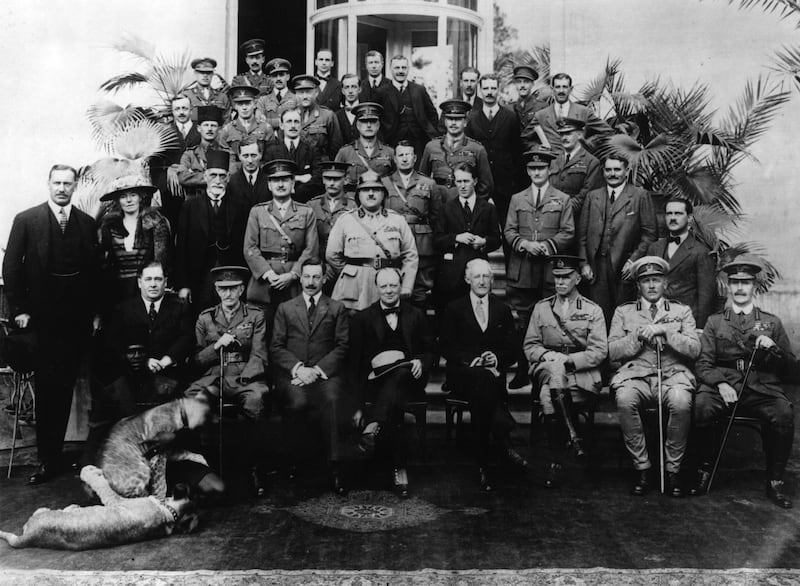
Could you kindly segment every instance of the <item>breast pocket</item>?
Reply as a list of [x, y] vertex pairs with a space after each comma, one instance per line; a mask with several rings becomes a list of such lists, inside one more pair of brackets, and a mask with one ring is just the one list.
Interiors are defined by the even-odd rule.
[[544, 205], [542, 211], [542, 224], [545, 229], [557, 231], [560, 226], [560, 222], [562, 211], [562, 206], [560, 202], [552, 202]]

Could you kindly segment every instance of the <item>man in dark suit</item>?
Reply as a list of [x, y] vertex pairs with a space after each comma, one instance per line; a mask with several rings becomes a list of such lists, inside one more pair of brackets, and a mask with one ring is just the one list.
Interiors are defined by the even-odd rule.
[[508, 306], [491, 294], [493, 275], [490, 264], [485, 259], [473, 259], [467, 264], [465, 278], [471, 293], [447, 305], [442, 323], [440, 345], [447, 362], [447, 381], [454, 395], [466, 398], [469, 402], [472, 420], [477, 432], [477, 459], [481, 489], [488, 492], [492, 490], [488, 469], [490, 450], [490, 441], [492, 434], [503, 448], [506, 458], [515, 465], [526, 469], [528, 463], [511, 446], [509, 435], [515, 423], [508, 409], [504, 370], [514, 362], [516, 356], [514, 319]]
[[359, 137], [356, 127], [356, 118], [353, 109], [361, 103], [359, 98], [361, 89], [358, 76], [352, 73], [346, 73], [341, 80], [341, 90], [343, 98], [342, 107], [335, 112], [342, 136], [343, 144], [346, 145], [351, 143]]
[[346, 490], [340, 467], [342, 456], [340, 434], [345, 426], [352, 423], [356, 408], [355, 397], [344, 392], [345, 363], [349, 334], [349, 319], [345, 305], [322, 294], [323, 272], [322, 261], [308, 258], [302, 265], [301, 274], [302, 294], [279, 305], [276, 313], [270, 351], [275, 371], [276, 389], [279, 403], [283, 409], [290, 450], [295, 451], [300, 440], [306, 436], [302, 416], [309, 411], [315, 423], [322, 429], [326, 456], [330, 465], [334, 491], [341, 494]]
[[319, 154], [307, 140], [301, 137], [300, 129], [302, 124], [300, 111], [296, 109], [288, 109], [281, 112], [280, 117], [280, 132], [271, 140], [266, 143], [263, 160], [264, 164], [277, 159], [286, 159], [294, 161], [297, 167], [297, 173], [294, 179], [294, 200], [305, 204], [314, 196], [322, 192], [321, 167], [321, 158]]
[[668, 237], [659, 239], [649, 245], [646, 254], [661, 257], [668, 261], [669, 267], [667, 274], [668, 283], [666, 297], [680, 302], [690, 307], [698, 329], [702, 329], [709, 315], [713, 313], [717, 294], [716, 279], [716, 267], [709, 247], [697, 239], [689, 229], [692, 218], [693, 206], [691, 202], [683, 198], [674, 197], [667, 202], [665, 211]]
[[226, 191], [247, 202], [250, 206], [267, 201], [272, 198], [268, 188], [268, 181], [266, 176], [261, 170], [263, 155], [263, 147], [261, 141], [253, 137], [249, 137], [238, 144], [238, 157], [242, 164], [240, 169], [233, 173], [230, 177]]
[[621, 155], [609, 155], [603, 162], [603, 170], [606, 186], [588, 193], [581, 213], [578, 234], [578, 255], [585, 260], [581, 268], [581, 275], [589, 284], [589, 297], [602, 307], [607, 324], [611, 323], [614, 310], [620, 304], [635, 298], [631, 267], [633, 262], [644, 256], [649, 245], [656, 240], [657, 232], [656, 218], [651, 197], [646, 191], [628, 183], [629, 162]]
[[205, 309], [219, 302], [209, 270], [216, 266], [240, 266], [244, 264], [244, 235], [250, 204], [238, 195], [227, 192], [229, 159], [228, 153], [223, 151], [208, 151], [207, 156], [207, 168], [205, 172], [206, 191], [204, 195], [188, 199], [182, 207], [176, 239], [175, 285], [181, 298], [190, 302], [195, 316]]
[[360, 93], [362, 101], [377, 101], [377, 91], [382, 88], [391, 84], [390, 80], [384, 76], [384, 57], [378, 50], [369, 50], [365, 56], [365, 67], [368, 75], [361, 81], [361, 91]]
[[550, 181], [553, 186], [570, 196], [574, 216], [577, 224], [587, 192], [602, 187], [603, 179], [600, 161], [583, 147], [582, 143], [584, 132], [585, 123], [579, 119], [564, 118], [557, 121], [557, 130], [561, 138], [564, 149], [556, 158], [550, 169]]
[[570, 101], [569, 97], [573, 88], [572, 79], [567, 73], [558, 73], [551, 78], [554, 99], [554, 103], [536, 112], [535, 117], [552, 149], [558, 154], [564, 150], [560, 135], [557, 126], [557, 120], [565, 118], [577, 119], [584, 122], [586, 138], [590, 138], [595, 134], [608, 134], [613, 132], [609, 125], [598, 117], [587, 107]]
[[433, 358], [433, 342], [425, 314], [413, 305], [400, 301], [401, 275], [397, 269], [385, 268], [378, 271], [375, 277], [380, 297], [379, 301], [354, 315], [351, 322], [349, 359], [353, 385], [362, 404], [369, 401], [372, 405], [365, 418], [368, 423], [362, 435], [362, 445], [366, 448], [374, 447], [376, 440], [390, 447], [392, 454], [393, 486], [402, 498], [408, 495], [407, 457], [404, 440], [401, 436], [404, 410], [407, 401], [424, 399], [425, 387]]
[[391, 59], [391, 65], [393, 81], [376, 91], [376, 101], [382, 105], [384, 109], [381, 124], [385, 141], [393, 147], [401, 140], [409, 140], [414, 146], [419, 161], [426, 143], [438, 135], [437, 127], [438, 119], [436, 109], [425, 87], [407, 79], [409, 72], [409, 60], [400, 54]]
[[319, 92], [317, 99], [317, 104], [326, 107], [334, 112], [342, 108], [342, 87], [340, 81], [332, 75], [332, 70], [334, 66], [334, 61], [332, 51], [328, 49], [322, 49], [317, 52], [315, 63], [315, 77], [320, 81]]
[[53, 165], [48, 176], [49, 201], [24, 211], [14, 218], [3, 262], [4, 289], [15, 325], [20, 328], [31, 328], [36, 336], [37, 344], [34, 361], [37, 395], [35, 413], [39, 470], [30, 477], [30, 484], [39, 484], [52, 478], [60, 472], [63, 442], [69, 418], [74, 385], [80, 369], [82, 356], [93, 329], [99, 328], [99, 318], [95, 316], [98, 278], [97, 234], [94, 219], [71, 205], [71, 199], [77, 182], [77, 171], [66, 165]]
[[[521, 148], [519, 119], [515, 112], [498, 104], [499, 80], [496, 74], [491, 73], [481, 77], [480, 84], [483, 100], [479, 106], [474, 106], [467, 116], [466, 135], [482, 144], [487, 152], [489, 164], [494, 182], [493, 201], [497, 208], [500, 221], [504, 227], [511, 195], [520, 190], [523, 184], [521, 180]], [[480, 98], [475, 98], [476, 105]]]
[[436, 219], [434, 226], [434, 245], [441, 257], [435, 282], [434, 295], [437, 315], [441, 316], [448, 303], [466, 294], [469, 291], [464, 278], [466, 263], [473, 259], [478, 258], [488, 259], [488, 253], [499, 248], [502, 238], [495, 206], [486, 199], [478, 198], [474, 191], [477, 181], [474, 168], [465, 162], [456, 166], [454, 173], [459, 196], [445, 204]]

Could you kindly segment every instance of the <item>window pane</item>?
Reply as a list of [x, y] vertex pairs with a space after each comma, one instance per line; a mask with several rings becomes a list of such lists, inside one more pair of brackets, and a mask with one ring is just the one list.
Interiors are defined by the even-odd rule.
[[477, 11], [477, 0], [448, 0], [448, 4], [457, 6], [469, 9], [470, 10]]

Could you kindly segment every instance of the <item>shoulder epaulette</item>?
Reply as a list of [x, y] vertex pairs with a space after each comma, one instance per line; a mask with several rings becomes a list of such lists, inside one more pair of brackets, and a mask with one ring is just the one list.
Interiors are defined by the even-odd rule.
[[556, 297], [554, 294], [550, 296], [542, 299], [538, 301], [535, 305], [543, 304], [548, 303], [553, 303]]
[[256, 305], [249, 303], [245, 303], [245, 306], [249, 309], [255, 311], [259, 311], [264, 309]]
[[578, 298], [584, 302], [589, 304], [592, 305], [598, 305], [597, 303], [587, 297], [584, 296], [579, 294]]
[[201, 311], [199, 315], [210, 314], [211, 314], [216, 310], [217, 306], [212, 306]]

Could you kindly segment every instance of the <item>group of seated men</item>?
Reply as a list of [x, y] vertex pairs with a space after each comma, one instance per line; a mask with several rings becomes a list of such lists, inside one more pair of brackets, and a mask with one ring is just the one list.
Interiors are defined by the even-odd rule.
[[[769, 497], [783, 507], [791, 506], [782, 484], [793, 433], [792, 407], [779, 383], [793, 374], [794, 354], [779, 319], [752, 305], [758, 262], [742, 258], [726, 265], [731, 304], [713, 315], [715, 268], [707, 247], [692, 235], [692, 202], [676, 198], [665, 205], [667, 236], [660, 239], [651, 195], [628, 182], [628, 162], [619, 154], [598, 161], [584, 148], [584, 129], [600, 134], [611, 130], [586, 108], [568, 101], [573, 81], [563, 73], [552, 77], [554, 104], [537, 103], [530, 90], [538, 74], [528, 65], [514, 68], [520, 99], [513, 111], [497, 104], [497, 77], [462, 71], [463, 98], [443, 101], [440, 122], [423, 86], [408, 81], [408, 59], [392, 58], [392, 83], [382, 77], [383, 56], [367, 54], [368, 79], [350, 94], [345, 74], [336, 116], [319, 101], [339, 83], [322, 75], [332, 67], [329, 51], [318, 52], [316, 76], [297, 76], [288, 96], [289, 62], [273, 58], [261, 79], [253, 68], [229, 89], [236, 117], [215, 134], [228, 113], [228, 95], [209, 88], [213, 59], [195, 61], [199, 85], [173, 102], [175, 126], [187, 142], [196, 117], [201, 141], [181, 154], [179, 163], [151, 166], [167, 214], [171, 197], [178, 200], [173, 268], [154, 261], [139, 266], [139, 294], [117, 306], [103, 324], [93, 318], [98, 300], [95, 221], [70, 204], [78, 174], [66, 165], [54, 165], [48, 178], [51, 200], [16, 216], [4, 261], [5, 287], [15, 324], [37, 331], [37, 439], [41, 468], [30, 479], [35, 485], [57, 475], [74, 382], [90, 333], [100, 330], [106, 341], [97, 366], [106, 372], [101, 398], [114, 404], [118, 417], [131, 412], [146, 392], [162, 398], [179, 391], [213, 400], [220, 395], [240, 405], [251, 465], [263, 463], [265, 403], [281, 412], [289, 444], [310, 413], [322, 435], [334, 490], [346, 490], [343, 462], [386, 450], [394, 488], [408, 495], [407, 455], [402, 425], [406, 403], [424, 397], [426, 381], [440, 353], [447, 361], [448, 389], [469, 402], [477, 438], [475, 451], [480, 488], [491, 491], [490, 457], [493, 440], [512, 466], [528, 467], [508, 439], [515, 422], [508, 411], [505, 368], [518, 364], [511, 388], [535, 382], [553, 451], [547, 486], [560, 483], [562, 433], [578, 455], [584, 453], [571, 404], [595, 401], [602, 387], [601, 366], [618, 366], [611, 380], [625, 440], [638, 474], [632, 494], [646, 494], [652, 481], [639, 408], [660, 397], [669, 415], [664, 448], [669, 494], [683, 495], [678, 473], [686, 448], [693, 406], [699, 438], [732, 403], [764, 421]], [[507, 173], [491, 165], [508, 153], [503, 144], [482, 144], [465, 136], [465, 128], [498, 125], [512, 113], [514, 142], [527, 146]], [[491, 295], [493, 274], [487, 258], [503, 244], [506, 255], [506, 303]], [[710, 476], [711, 442], [703, 440], [695, 495], [705, 492]], [[245, 43], [248, 64], [264, 64], [262, 42]], [[340, 113], [351, 125], [356, 140], [341, 147]], [[433, 326], [425, 316], [429, 300], [435, 309]], [[296, 159], [298, 151], [309, 153], [308, 166]], [[375, 100], [355, 104], [360, 92]], [[529, 184], [509, 180], [524, 173]]]

